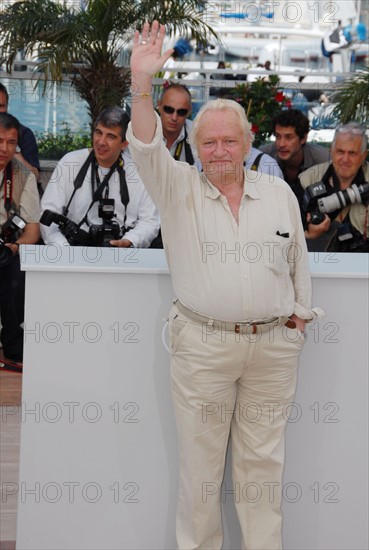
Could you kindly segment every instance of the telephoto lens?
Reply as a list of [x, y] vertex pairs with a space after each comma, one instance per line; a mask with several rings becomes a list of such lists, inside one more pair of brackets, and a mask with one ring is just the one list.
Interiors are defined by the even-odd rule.
[[340, 210], [345, 207], [357, 203], [361, 203], [366, 204], [369, 200], [369, 183], [365, 183], [358, 185], [354, 184], [350, 187], [346, 189], [325, 197], [319, 198], [317, 202], [319, 211], [323, 213], [328, 213], [333, 212], [336, 210]]

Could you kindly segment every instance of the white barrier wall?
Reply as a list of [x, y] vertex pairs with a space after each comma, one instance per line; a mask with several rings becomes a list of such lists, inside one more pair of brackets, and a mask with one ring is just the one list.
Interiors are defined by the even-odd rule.
[[[173, 295], [163, 251], [153, 250], [36, 247], [31, 245], [21, 248], [22, 264], [27, 273], [24, 371], [17, 537], [17, 550], [72, 550], [175, 549], [175, 511], [177, 482], [177, 459], [174, 421], [170, 394], [168, 354], [162, 342], [162, 333]], [[368, 296], [368, 255], [316, 255], [310, 257], [313, 275], [314, 303], [327, 311], [324, 321], [307, 326], [307, 340], [300, 365], [298, 389], [287, 432], [287, 457], [284, 481], [284, 544], [286, 549], [368, 549]], [[233, 504], [234, 488], [227, 469], [223, 497], [225, 549], [240, 549], [239, 532]]]

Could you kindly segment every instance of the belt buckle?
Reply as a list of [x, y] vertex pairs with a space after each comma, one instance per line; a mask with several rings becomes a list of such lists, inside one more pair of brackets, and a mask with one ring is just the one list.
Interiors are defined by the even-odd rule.
[[235, 325], [234, 332], [237, 334], [241, 333], [240, 332], [241, 326], [247, 326], [245, 327], [252, 326], [252, 334], [256, 334], [257, 330], [257, 327], [258, 323], [255, 323], [251, 321], [250, 322], [240, 323], [236, 323]]

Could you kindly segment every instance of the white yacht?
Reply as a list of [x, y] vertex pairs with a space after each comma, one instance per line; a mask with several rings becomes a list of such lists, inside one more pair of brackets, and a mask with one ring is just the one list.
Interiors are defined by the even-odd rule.
[[[264, 64], [267, 60], [271, 62], [271, 68], [277, 70], [283, 67], [297, 67], [315, 69], [328, 67], [328, 54], [348, 49], [355, 52], [357, 58], [362, 59], [368, 55], [368, 46], [365, 35], [366, 29], [360, 22], [361, 0], [225, 0], [220, 2], [209, 2], [204, 16], [206, 20], [218, 33], [221, 39], [221, 44], [213, 43], [213, 52], [218, 55], [222, 48], [225, 53], [244, 59], [253, 65]], [[322, 44], [327, 46], [324, 57]], [[348, 68], [342, 65], [343, 71]], [[330, 42], [331, 36], [335, 42]], [[330, 61], [334, 61], [334, 54]]]

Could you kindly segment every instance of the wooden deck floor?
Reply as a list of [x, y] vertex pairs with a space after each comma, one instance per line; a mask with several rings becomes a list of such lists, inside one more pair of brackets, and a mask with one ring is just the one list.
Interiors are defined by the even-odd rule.
[[21, 395], [22, 373], [10, 372], [0, 369], [0, 472], [1, 488], [2, 492], [0, 500], [0, 550], [15, 550], [17, 506], [17, 494], [11, 494], [10, 487], [14, 487], [18, 482], [21, 415]]

